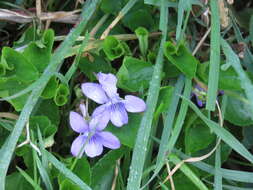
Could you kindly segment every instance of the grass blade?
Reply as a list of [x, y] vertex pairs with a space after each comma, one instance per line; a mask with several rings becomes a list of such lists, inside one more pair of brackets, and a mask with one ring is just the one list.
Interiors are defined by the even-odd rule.
[[211, 12], [211, 37], [210, 50], [211, 48], [210, 59], [209, 73], [208, 86], [207, 97], [206, 108], [207, 110], [214, 111], [215, 109], [215, 103], [217, 95], [218, 87], [219, 74], [220, 60], [220, 21], [218, 3], [219, 0], [212, 0], [211, 2], [210, 0]]
[[38, 154], [35, 154], [35, 158], [36, 164], [42, 179], [45, 185], [47, 190], [53, 190], [53, 186], [52, 185], [48, 174], [45, 168], [43, 167], [41, 162], [37, 155]]
[[[174, 91], [171, 102], [173, 102], [173, 104], [169, 107], [165, 123], [164, 126], [166, 127], [163, 129], [162, 136], [160, 143], [159, 150], [155, 167], [155, 170], [153, 174], [147, 183], [142, 188], [146, 187], [158, 174], [163, 166], [166, 158], [166, 153], [171, 151], [173, 146], [175, 145], [177, 139], [183, 125], [186, 114], [188, 108], [188, 104], [187, 102], [183, 100], [175, 126], [171, 136], [171, 139], [169, 139], [176, 112], [177, 107], [179, 100], [180, 97], [177, 95], [181, 94], [182, 89], [184, 84], [183, 79], [184, 78], [179, 78]], [[185, 78], [186, 83], [185, 85], [184, 96], [189, 97], [190, 97], [191, 89], [191, 80], [187, 78]]]
[[85, 38], [82, 43], [79, 49], [78, 53], [75, 58], [74, 62], [71, 66], [70, 68], [65, 75], [66, 81], [69, 82], [71, 78], [76, 71], [78, 67], [79, 62], [82, 55], [82, 53], [84, 49], [87, 45], [89, 41], [90, 38], [89, 33], [86, 33], [85, 36]]
[[210, 120], [199, 110], [197, 106], [192, 103], [191, 101], [186, 99], [187, 98], [181, 97], [184, 99], [188, 101], [189, 105], [195, 112], [206, 124], [212, 131], [233, 149], [238, 153], [244, 157], [246, 159], [252, 163], [253, 163], [253, 156], [238, 140], [229, 132], [216, 123]]
[[[173, 151], [172, 150], [179, 136], [181, 130], [184, 123], [184, 122], [188, 108], [188, 105], [187, 101], [183, 100], [181, 105], [177, 119], [173, 130], [171, 136], [170, 140], [169, 138], [168, 149], [169, 151]], [[192, 87], [191, 80], [187, 78], [186, 77], [185, 87], [183, 96], [187, 98], [190, 98], [191, 91]]]
[[79, 25], [73, 30], [69, 34], [62, 44], [60, 46], [53, 55], [52, 59], [42, 75], [39, 79], [38, 85], [32, 92], [28, 99], [12, 132], [10, 136], [11, 141], [9, 143], [5, 144], [4, 151], [2, 146], [1, 150], [0, 175], [0, 189], [5, 189], [5, 179], [8, 167], [10, 163], [12, 155], [15, 149], [18, 140], [22, 132], [24, 126], [27, 121], [43, 90], [49, 80], [51, 75], [48, 73], [56, 72], [58, 67], [60, 67], [61, 63], [64, 59], [64, 55], [68, 52], [75, 41], [81, 33], [91, 17], [95, 10], [97, 5], [101, 0], [90, 0], [86, 2], [81, 17], [82, 19]]
[[214, 182], [214, 190], [218, 190], [222, 189], [222, 175], [220, 171], [221, 167], [221, 149], [220, 145], [219, 145], [216, 150], [215, 155], [215, 167]]
[[161, 142], [160, 143], [159, 150], [157, 158], [156, 166], [156, 170], [160, 170], [161, 169], [157, 166], [163, 165], [166, 158], [166, 153], [168, 150], [168, 141], [171, 133], [172, 127], [176, 113], [180, 97], [178, 95], [179, 93], [180, 95], [184, 85], [184, 77], [180, 76], [174, 90], [172, 97], [171, 103], [168, 110], [166, 114], [166, 117], [164, 123], [164, 128], [162, 132]]
[[233, 28], [235, 33], [235, 37], [236, 37], [238, 43], [242, 43], [241, 42], [245, 43], [245, 53], [243, 61], [244, 65], [248, 70], [252, 72], [253, 70], [253, 64], [251, 64], [253, 60], [253, 56], [251, 52], [249, 46], [248, 48], [247, 42], [245, 42], [246, 40], [244, 39], [242, 34], [237, 24], [237, 22], [235, 16], [232, 14], [230, 14], [232, 22]]
[[221, 41], [223, 51], [226, 57], [227, 61], [231, 64], [235, 71], [238, 75], [240, 80], [241, 80], [241, 85], [245, 92], [247, 99], [248, 97], [250, 109], [252, 113], [252, 120], [253, 118], [253, 85], [245, 72], [242, 67], [240, 63], [240, 61], [238, 57], [234, 52], [227, 42], [223, 39]]
[[69, 169], [63, 164], [54, 157], [51, 153], [47, 152], [46, 153], [47, 157], [50, 163], [51, 162], [54, 166], [54, 167], [58, 169], [63, 175], [72, 181], [82, 189], [85, 190], [91, 190], [91, 188], [87, 185], [76, 175]]
[[42, 188], [28, 175], [25, 171], [18, 167], [17, 168], [18, 170], [23, 177], [33, 186], [35, 190], [42, 190]]
[[[127, 190], [139, 189], [141, 184], [142, 173], [145, 160], [150, 133], [152, 124], [153, 116], [157, 102], [159, 93], [163, 63], [163, 50], [164, 44], [166, 40], [167, 30], [167, 26], [168, 10], [165, 6], [165, 0], [162, 0], [161, 9], [160, 24], [162, 27], [162, 38], [159, 49], [158, 55], [156, 61], [153, 74], [148, 92], [147, 102], [147, 109], [143, 116], [137, 136], [136, 142], [134, 147], [129, 177], [128, 179]], [[161, 25], [162, 21], [164, 25]]]
[[[179, 169], [193, 182], [196, 186], [197, 187], [201, 190], [208, 190], [208, 188], [206, 186], [196, 175], [186, 164], [185, 162]], [[169, 157], [169, 160], [175, 164], [175, 165], [181, 162], [181, 161], [175, 154], [171, 154]]]
[[[222, 146], [218, 145], [215, 155], [215, 168], [214, 185], [214, 190], [218, 190], [222, 189], [222, 175], [220, 169], [221, 171], [221, 147]], [[222, 116], [221, 120], [222, 119], [221, 123], [223, 123], [223, 120], [225, 113], [227, 102], [227, 97], [225, 94], [222, 99], [222, 106], [221, 108]], [[218, 142], [218, 139], [217, 140]]]
[[[230, 180], [238, 181], [239, 182], [252, 183], [253, 175], [253, 173], [251, 172], [240, 171], [228, 169], [225, 169], [221, 168], [220, 171], [223, 178]], [[215, 168], [212, 166], [205, 163], [201, 161], [199, 162], [195, 162], [189, 163], [192, 165], [200, 169], [213, 175], [215, 174]], [[186, 159], [191, 157], [182, 153], [181, 151], [174, 149], [173, 151], [177, 153], [182, 159]]]

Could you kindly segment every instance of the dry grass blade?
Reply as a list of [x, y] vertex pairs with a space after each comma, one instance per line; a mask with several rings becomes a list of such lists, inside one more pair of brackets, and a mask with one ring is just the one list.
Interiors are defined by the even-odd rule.
[[[76, 11], [64, 12], [66, 11], [50, 12], [41, 12], [40, 16], [38, 17], [40, 21], [45, 21], [49, 20], [53, 22], [65, 23], [74, 24], [78, 22], [80, 16], [76, 13], [80, 12], [80, 10], [74, 10]], [[5, 9], [0, 9], [0, 20], [6, 21], [8, 22], [25, 23], [31, 23], [36, 16], [35, 14], [27, 15], [27, 14], [15, 11], [13, 11]]]
[[[178, 169], [185, 163], [198, 162], [204, 160], [212, 155], [216, 150], [219, 145], [220, 145], [221, 139], [219, 138], [216, 143], [215, 147], [208, 153], [202, 156], [198, 157], [193, 157], [183, 160], [175, 166], [172, 170], [172, 171], [169, 172], [169, 174], [163, 182], [163, 184], [167, 181], [171, 179], [171, 178]], [[218, 102], [216, 99], [216, 104], [218, 111], [219, 121], [221, 128], [223, 125], [223, 120], [222, 113]]]
[[170, 179], [168, 180], [170, 180], [171, 190], [175, 190], [175, 187], [173, 179], [171, 174], [171, 170], [168, 162], [166, 162], [166, 166], [168, 171], [169, 177], [171, 175]]
[[0, 112], [0, 118], [5, 118], [17, 120], [19, 117], [20, 116], [12, 113], [6, 112]]

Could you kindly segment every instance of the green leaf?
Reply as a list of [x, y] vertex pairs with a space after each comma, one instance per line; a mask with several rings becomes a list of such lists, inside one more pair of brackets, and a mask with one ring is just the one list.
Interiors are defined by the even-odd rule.
[[39, 75], [38, 71], [37, 71], [36, 67], [34, 67], [32, 63], [27, 60], [26, 57], [11, 48], [7, 47], [4, 47], [2, 51], [1, 64], [5, 61], [8, 65], [10, 69], [6, 70], [6, 73], [4, 77], [8, 78], [11, 77], [16, 77], [18, 81], [26, 82], [31, 82], [37, 79]]
[[127, 146], [131, 148], [135, 147], [134, 146], [135, 141], [141, 118], [142, 118], [142, 114], [130, 114], [132, 113], [128, 114], [129, 120], [127, 124], [120, 128], [116, 127], [111, 124], [108, 125], [106, 129], [106, 130], [111, 132], [116, 136], [117, 136], [122, 144]]
[[14, 172], [7, 176], [6, 181], [6, 188], [5, 190], [34, 190], [34, 189], [25, 179], [20, 173], [16, 172]]
[[125, 16], [122, 21], [124, 25], [130, 29], [130, 30], [134, 31], [139, 27], [144, 27], [148, 29], [149, 30], [151, 30], [155, 28], [155, 22], [152, 15], [152, 10], [145, 7], [145, 4], [143, 7], [137, 10], [132, 11]]
[[6, 122], [0, 120], [0, 146], [2, 146], [7, 138], [5, 137], [8, 137], [10, 131], [11, 131], [13, 127], [14, 126]]
[[24, 32], [21, 37], [20, 37], [18, 41], [14, 42], [13, 48], [17, 49], [22, 50], [27, 47], [28, 44], [35, 41], [40, 39], [41, 35], [42, 34], [39, 34], [35, 26], [32, 26], [30, 27], [25, 31]]
[[[118, 158], [119, 159], [125, 154], [127, 150], [125, 147], [121, 147], [120, 149], [110, 151], [99, 160], [92, 168], [92, 174], [91, 179], [92, 179], [91, 183], [91, 187], [94, 189], [100, 190], [101, 189], [107, 189], [105, 185], [109, 185], [110, 188], [111, 186], [113, 175], [110, 175], [111, 171], [115, 168]], [[109, 174], [109, 179], [108, 177]]]
[[100, 8], [103, 12], [108, 14], [112, 14], [116, 15], [122, 8], [124, 5], [126, 1], [124, 0], [102, 0]]
[[[42, 48], [38, 47], [35, 41], [30, 43], [29, 43], [28, 47], [25, 48], [25, 52], [21, 54], [21, 53], [15, 51], [10, 48], [4, 48], [0, 65], [4, 67], [4, 73], [1, 74], [5, 74], [4, 79], [5, 77], [6, 81], [1, 80], [0, 85], [0, 89], [3, 89], [8, 86], [5, 90], [10, 89], [4, 92], [0, 92], [0, 95], [3, 97], [10, 96], [19, 92], [31, 85], [33, 81], [35, 81], [39, 76], [39, 72], [42, 72], [44, 70], [39, 70], [44, 63], [46, 67], [49, 62], [51, 55], [51, 51], [53, 43], [53, 33], [50, 29], [44, 33], [44, 35], [40, 41], [46, 46]], [[23, 107], [28, 96], [27, 94], [15, 99], [8, 101], [13, 105], [17, 111], [20, 111]], [[49, 88], [52, 84], [52, 80], [48, 85], [48, 89], [43, 96], [47, 98], [52, 98], [53, 89]], [[43, 49], [43, 51], [40, 50]]]
[[65, 84], [60, 84], [57, 89], [56, 92], [57, 95], [61, 95], [68, 96], [70, 94], [68, 86]]
[[215, 136], [210, 130], [203, 122], [199, 120], [195, 120], [194, 123], [185, 130], [185, 149], [187, 154], [191, 155], [191, 154], [208, 147], [215, 139]]
[[253, 155], [234, 137], [230, 132], [225, 129], [221, 127], [216, 123], [214, 121], [210, 120], [198, 109], [196, 105], [194, 105], [191, 101], [184, 98], [183, 99], [187, 100], [189, 105], [195, 112], [207, 125], [212, 131], [233, 149], [245, 158], [251, 162], [253, 162]]
[[227, 62], [229, 62], [232, 66], [237, 74], [241, 82], [241, 85], [245, 92], [245, 94], [250, 103], [249, 104], [249, 108], [251, 112], [252, 116], [253, 114], [253, 93], [252, 95], [253, 89], [253, 85], [250, 79], [247, 74], [243, 69], [240, 63], [240, 61], [238, 57], [233, 51], [232, 49], [227, 42], [223, 39], [221, 39], [221, 43], [224, 53], [226, 56]]
[[242, 142], [244, 146], [248, 149], [250, 149], [253, 145], [253, 135], [252, 137], [253, 131], [253, 127], [251, 126], [246, 126], [248, 127], [243, 127], [242, 131], [243, 137]]
[[32, 185], [34, 189], [38, 190], [42, 190], [43, 189], [39, 186], [40, 185], [36, 183], [34, 179], [33, 179], [23, 170], [21, 168], [17, 167], [18, 170], [23, 177]]
[[[90, 185], [91, 181], [91, 172], [90, 165], [86, 158], [84, 157], [82, 158], [77, 160], [75, 166], [72, 171], [81, 179], [88, 185]], [[79, 187], [70, 180], [65, 177], [66, 176], [60, 175], [59, 174], [58, 180], [60, 185], [60, 189], [63, 190], [73, 189], [74, 190], [80, 190], [81, 188]], [[71, 158], [64, 159], [64, 162], [68, 162], [67, 165], [68, 168], [71, 168], [72, 165], [75, 160], [73, 157]]]
[[60, 116], [59, 109], [55, 104], [53, 100], [42, 100], [40, 104], [39, 103], [38, 108], [35, 114], [37, 116], [46, 116], [50, 119], [51, 123], [57, 126], [59, 125], [60, 120]]
[[[240, 81], [236, 73], [232, 67], [230, 67], [225, 70], [221, 69], [219, 73], [219, 82], [218, 86], [220, 90], [239, 90], [241, 91], [242, 89]], [[208, 83], [209, 64], [211, 64], [208, 62], [204, 62], [206, 63], [199, 64], [198, 68], [197, 73], [201, 80], [206, 84]], [[221, 63], [221, 68], [227, 64], [223, 63], [225, 62]]]
[[[253, 117], [252, 115], [249, 107], [248, 104], [247, 104], [243, 102], [238, 99], [228, 96], [228, 101], [225, 114], [225, 119], [237, 126], [248, 126], [252, 124], [253, 124]], [[242, 94], [240, 95], [244, 97], [244, 95]]]
[[[54, 38], [54, 34], [53, 30], [46, 30], [43, 35], [40, 41], [36, 41], [33, 42], [29, 44], [27, 48], [26, 47], [23, 53], [23, 54], [27, 59], [30, 63], [31, 63], [37, 68], [39, 72], [43, 72], [47, 65], [48, 65], [51, 58], [52, 46], [53, 46]], [[41, 45], [39, 46], [38, 47], [38, 42], [40, 42]]]
[[51, 124], [51, 121], [47, 118], [49, 117], [43, 116], [32, 116], [30, 120], [30, 129], [32, 129], [34, 131], [35, 137], [37, 140], [38, 138], [36, 134], [37, 134], [37, 128], [39, 127], [40, 130], [42, 135], [44, 138], [45, 147], [51, 147], [54, 143], [54, 136], [57, 131], [57, 127], [55, 125]]
[[156, 110], [155, 115], [154, 113], [154, 118], [157, 119], [159, 115], [167, 110], [168, 110], [168, 109], [170, 105], [174, 89], [174, 87], [172, 86], [164, 86], [160, 88], [159, 96]]
[[164, 53], [168, 60], [173, 64], [183, 73], [190, 79], [195, 77], [195, 75], [198, 63], [199, 63], [197, 59], [193, 56], [191, 54], [187, 48], [181, 43], [178, 48], [171, 42], [169, 41], [165, 43], [164, 48]]
[[78, 65], [81, 71], [92, 81], [97, 80], [94, 74], [95, 73], [101, 72], [106, 73], [114, 73], [115, 71], [115, 70], [111, 65], [111, 64], [104, 59], [104, 57], [95, 54], [91, 54], [92, 58], [92, 60], [89, 60], [89, 57], [82, 57], [80, 60], [80, 64]]
[[112, 36], [108, 36], [108, 38], [107, 36], [103, 43], [103, 50], [108, 58], [108, 59], [112, 61], [113, 60], [122, 56], [125, 52], [124, 48], [122, 44], [119, 40]]
[[138, 27], [135, 31], [136, 36], [137, 35], [139, 43], [139, 47], [142, 54], [142, 56], [144, 56], [145, 58], [148, 48], [148, 38], [149, 32], [145, 29], [147, 28], [142, 27]]
[[65, 95], [57, 94], [56, 94], [54, 98], [54, 101], [57, 106], [61, 106], [65, 105], [68, 101], [68, 99]]
[[253, 13], [250, 17], [249, 28], [249, 34], [252, 46], [253, 44]]
[[49, 99], [54, 97], [55, 96], [58, 84], [58, 80], [57, 80], [56, 76], [55, 76], [51, 77], [51, 78], [47, 84], [41, 95], [41, 97], [43, 97], [45, 99]]
[[[29, 146], [28, 144], [27, 146], [23, 146], [19, 148], [15, 151], [15, 154], [20, 157], [22, 157], [23, 160], [25, 165], [28, 168], [26, 169], [32, 170], [34, 167], [33, 157], [32, 154], [32, 150]], [[23, 142], [25, 139], [23, 136], [20, 140], [22, 139], [23, 140], [19, 142]]]
[[220, 71], [219, 80], [219, 89], [224, 90], [242, 90], [240, 83], [240, 81], [237, 76], [234, 70], [231, 67], [224, 71], [222, 70]]
[[50, 153], [46, 151], [47, 157], [50, 163], [51, 162], [54, 166], [54, 167], [58, 169], [64, 176], [80, 187], [80, 189], [85, 190], [91, 190], [91, 188], [86, 184], [75, 174], [70, 170], [62, 163], [58, 160]]
[[164, 68], [164, 72], [165, 74], [164, 79], [168, 79], [175, 78], [180, 77], [178, 76], [182, 73], [181, 72], [175, 65], [171, 63], [167, 60], [165, 60]]
[[[26, 88], [27, 84], [23, 82], [19, 81], [15, 78], [10, 78], [8, 79], [0, 80], [0, 97], [7, 97], [11, 95], [15, 94], [20, 91]], [[8, 102], [12, 104], [14, 107], [16, 111], [20, 111], [23, 107], [27, 99], [28, 95], [29, 94], [25, 94], [25, 95], [20, 96], [14, 99], [8, 100]]]
[[135, 58], [126, 56], [123, 61], [123, 63], [119, 70], [117, 74], [118, 82], [118, 86], [123, 89], [127, 90], [131, 92], [137, 92], [141, 90], [139, 89], [144, 89], [148, 88], [152, 75], [153, 71], [153, 67], [151, 63], [143, 61], [140, 60]]
[[59, 183], [59, 190], [79, 190], [82, 188], [77, 187], [79, 186], [75, 184], [70, 181], [71, 180], [66, 179], [60, 182]]
[[56, 90], [55, 96], [54, 97], [54, 101], [57, 106], [61, 106], [65, 105], [68, 101], [68, 97], [70, 93], [69, 90], [68, 86], [65, 84], [60, 84]]

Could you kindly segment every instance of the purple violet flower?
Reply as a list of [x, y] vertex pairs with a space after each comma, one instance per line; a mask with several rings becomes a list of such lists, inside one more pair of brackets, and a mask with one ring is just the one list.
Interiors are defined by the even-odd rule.
[[192, 94], [191, 93], [192, 98], [194, 96], [196, 99], [197, 104], [199, 107], [203, 107], [204, 104], [206, 100], [206, 91], [198, 85], [195, 85], [195, 89], [194, 87]]
[[76, 156], [80, 157], [83, 155], [84, 151], [88, 157], [93, 157], [101, 155], [103, 151], [103, 146], [112, 149], [118, 149], [120, 146], [120, 142], [118, 138], [111, 133], [109, 132], [103, 131], [103, 130], [106, 126], [108, 122], [108, 121], [104, 119], [103, 115], [96, 115], [95, 117], [91, 117], [89, 121], [85, 119], [86, 115], [86, 110], [84, 104], [82, 104], [79, 106], [83, 116], [82, 116], [78, 113], [71, 111], [69, 116], [70, 124], [71, 128], [76, 132], [81, 134], [73, 141], [71, 148], [71, 152], [73, 156], [78, 157]]
[[108, 123], [110, 119], [115, 126], [120, 127], [123, 125], [128, 123], [128, 116], [127, 111], [135, 113], [138, 112], [142, 112], [146, 110], [146, 105], [144, 101], [138, 97], [130, 95], [126, 95], [124, 99], [120, 98], [118, 92], [117, 94], [117, 89], [116, 85], [117, 83], [117, 79], [115, 75], [111, 74], [106, 74], [99, 72], [97, 76], [99, 83], [84, 83], [81, 85], [82, 91], [86, 96], [101, 105], [95, 109], [92, 116], [103, 115], [103, 119]]
[[[201, 87], [197, 84], [196, 84], [192, 92], [191, 97], [195, 97], [196, 98], [196, 102], [199, 107], [202, 108], [206, 102], [206, 95], [207, 97], [206, 91], [205, 89]], [[218, 94], [217, 96], [225, 94], [224, 93], [224, 91], [220, 90], [219, 89]]]

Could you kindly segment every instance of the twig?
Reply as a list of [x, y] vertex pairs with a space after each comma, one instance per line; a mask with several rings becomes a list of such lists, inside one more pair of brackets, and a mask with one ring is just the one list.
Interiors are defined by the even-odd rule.
[[6, 112], [0, 112], [0, 118], [5, 118], [17, 120], [19, 117], [18, 115], [12, 113]]
[[105, 14], [98, 22], [91, 31], [90, 33], [90, 37], [93, 38], [98, 30], [104, 23], [109, 16], [109, 14]]
[[113, 27], [120, 21], [123, 16], [124, 15], [120, 12], [118, 15], [108, 27], [103, 33], [100, 38], [101, 40], [102, 38], [102, 40], [106, 38]]
[[112, 185], [111, 190], [115, 190], [116, 188], [116, 183], [119, 171], [118, 166], [119, 164], [120, 166], [120, 160], [121, 159], [117, 160], [117, 163], [115, 168], [114, 177]]
[[[172, 176], [170, 178], [171, 190], [175, 190], [175, 187], [174, 182]], [[168, 171], [169, 176], [171, 172], [170, 168], [169, 163], [170, 162], [166, 162], [167, 169]]]
[[31, 144], [30, 145], [36, 152], [38, 152], [39, 155], [41, 155], [41, 153], [39, 149], [36, 145], [32, 143], [30, 136], [29, 123], [30, 122], [27, 122], [26, 127], [26, 140], [25, 141], [18, 145], [17, 144], [17, 148], [19, 148], [27, 144]]
[[[213, 154], [216, 150], [219, 145], [220, 145], [221, 140], [219, 137], [215, 146], [209, 153], [204, 155], [200, 157], [195, 157], [189, 158], [185, 160], [183, 160], [177, 164], [169, 174], [165, 180], [162, 182], [164, 183], [169, 180], [178, 169], [185, 163], [198, 162], [203, 160], [207, 158]], [[222, 113], [218, 102], [216, 99], [216, 105], [218, 110], [219, 116], [218, 114], [219, 118], [219, 123], [222, 128], [223, 126], [223, 120]]]
[[[39, 17], [38, 18], [39, 20], [44, 21], [51, 20], [49, 21], [63, 23], [75, 24], [79, 19], [79, 15], [75, 13], [77, 13], [81, 11], [79, 10], [74, 10], [76, 11], [66, 12], [62, 11], [56, 12], [41, 12]], [[15, 11], [13, 11], [5, 9], [0, 9], [0, 20], [6, 21], [8, 22], [25, 23], [29, 23], [33, 21], [33, 20], [36, 16], [35, 14], [29, 15]]]
[[[122, 40], [125, 41], [138, 39], [136, 35], [134, 34], [120, 34], [116, 35], [111, 35], [114, 37], [118, 39], [118, 40]], [[156, 37], [161, 35], [161, 32], [152, 32], [154, 33], [150, 33], [148, 37]], [[64, 40], [66, 36], [56, 36], [54, 40], [56, 41], [60, 41]], [[83, 36], [79, 36], [76, 41], [83, 41], [85, 37]], [[93, 41], [94, 43], [95, 39], [93, 38], [91, 38], [91, 42]], [[101, 40], [95, 40], [98, 41], [103, 41]]]
[[36, 0], [36, 14], [39, 19], [40, 17], [42, 12], [41, 7], [41, 0]]
[[199, 49], [202, 45], [205, 40], [209, 34], [211, 30], [211, 26], [206, 32], [197, 45], [194, 50], [192, 54], [193, 55], [195, 55]]

